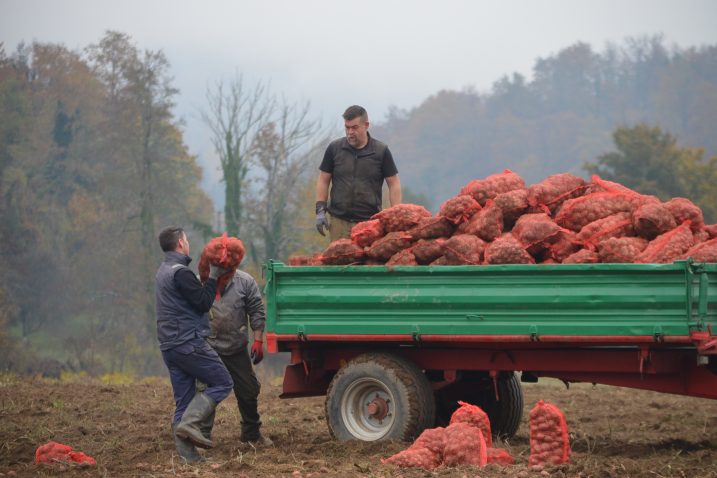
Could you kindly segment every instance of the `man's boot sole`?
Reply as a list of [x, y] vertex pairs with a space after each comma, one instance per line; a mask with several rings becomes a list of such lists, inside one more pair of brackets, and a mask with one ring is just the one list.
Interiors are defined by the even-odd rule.
[[200, 431], [195, 431], [199, 436], [195, 436], [192, 432], [194, 430], [182, 428], [181, 425], [176, 429], [176, 435], [181, 438], [188, 440], [198, 447], [206, 449], [209, 449], [213, 447], [213, 443], [202, 435]]

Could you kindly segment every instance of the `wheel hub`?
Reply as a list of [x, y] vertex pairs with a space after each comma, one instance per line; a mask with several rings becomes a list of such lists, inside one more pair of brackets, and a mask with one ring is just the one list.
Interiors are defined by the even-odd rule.
[[376, 397], [372, 401], [367, 404], [367, 410], [369, 418], [372, 418], [381, 421], [387, 416], [388, 412], [388, 405], [387, 401], [382, 398], [376, 393]]

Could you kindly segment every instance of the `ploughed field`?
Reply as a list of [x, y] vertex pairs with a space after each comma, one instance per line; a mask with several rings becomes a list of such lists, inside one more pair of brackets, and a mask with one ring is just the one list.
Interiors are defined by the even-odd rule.
[[[233, 395], [219, 406], [214, 432], [215, 448], [205, 453], [212, 459], [201, 465], [182, 465], [175, 454], [170, 432], [170, 418], [173, 408], [171, 388], [166, 379], [151, 379], [131, 385], [106, 385], [90, 380], [74, 383], [4, 377], [0, 379], [0, 476], [129, 476], [178, 477], [362, 476], [371, 477], [388, 476], [525, 477], [531, 476], [586, 477], [717, 477], [717, 401], [588, 384], [571, 384], [569, 391], [560, 381], [542, 380], [537, 384], [524, 384], [525, 408], [522, 424], [516, 436], [506, 442], [496, 441], [495, 446], [507, 449], [515, 457], [516, 465], [504, 467], [491, 464], [482, 469], [466, 466], [433, 470], [403, 469], [381, 464], [381, 460], [406, 448], [408, 443], [343, 443], [332, 440], [324, 422], [324, 397], [280, 400], [280, 380], [264, 380], [260, 404], [265, 433], [273, 439], [276, 447], [259, 449], [239, 442], [240, 418]], [[528, 413], [540, 398], [556, 405], [566, 414], [571, 441], [571, 462], [563, 466], [538, 470], [528, 467], [530, 453]], [[97, 459], [97, 466], [85, 468], [64, 465], [38, 466], [34, 464], [35, 447], [51, 440], [69, 445]]]

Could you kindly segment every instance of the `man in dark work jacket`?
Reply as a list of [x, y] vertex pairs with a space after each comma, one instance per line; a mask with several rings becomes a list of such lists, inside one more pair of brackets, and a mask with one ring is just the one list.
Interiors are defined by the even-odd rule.
[[[159, 241], [165, 257], [156, 274], [156, 302], [157, 330], [161, 353], [170, 375], [176, 407], [172, 423], [172, 429], [178, 454], [187, 462], [203, 461], [203, 457], [196, 450], [195, 445], [209, 449], [213, 443], [202, 431], [212, 426], [216, 405], [228, 396], [232, 389], [233, 383], [229, 373], [219, 357], [206, 340], [209, 334], [209, 325], [205, 313], [210, 310], [215, 297], [218, 277], [228, 271], [210, 264], [209, 278], [204, 286], [188, 266], [191, 260], [189, 256], [189, 242], [183, 228], [169, 227], [160, 232]], [[197, 393], [195, 383], [196, 379], [207, 385], [205, 391]]]
[[[350, 236], [351, 229], [356, 223], [367, 220], [374, 214], [380, 211], [382, 202], [382, 188], [384, 179], [388, 185], [390, 206], [401, 204], [401, 187], [397, 169], [390, 151], [385, 144], [373, 138], [368, 132], [369, 124], [367, 112], [363, 107], [355, 105], [349, 107], [343, 114], [346, 136], [334, 141], [328, 146], [321, 164], [316, 186], [316, 226], [319, 233], [325, 235], [324, 229], [328, 229], [331, 241]], [[329, 186], [331, 186], [331, 196], [329, 201]]]

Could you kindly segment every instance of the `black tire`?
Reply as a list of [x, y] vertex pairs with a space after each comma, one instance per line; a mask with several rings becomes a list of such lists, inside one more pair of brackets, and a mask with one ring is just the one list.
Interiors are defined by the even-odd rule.
[[[327, 391], [325, 406], [325, 414], [330, 433], [335, 438], [341, 441], [355, 440], [368, 441], [395, 440], [410, 441], [414, 439], [426, 428], [432, 426], [435, 421], [435, 404], [434, 395], [429, 382], [421, 370], [414, 364], [400, 357], [383, 353], [367, 353], [354, 359], [336, 373]], [[375, 415], [370, 415], [368, 406], [375, 401], [383, 406]], [[381, 409], [385, 414], [382, 418]]]
[[448, 387], [438, 392], [436, 399], [438, 404], [437, 425], [443, 426], [447, 425], [451, 415], [458, 407], [458, 401], [464, 401], [478, 406], [487, 413], [490, 421], [493, 436], [498, 438], [509, 438], [515, 435], [520, 425], [524, 405], [522, 389], [519, 378], [516, 373], [502, 374], [498, 380], [498, 386], [499, 400], [496, 400], [493, 382], [488, 376], [480, 379], [473, 377]]

